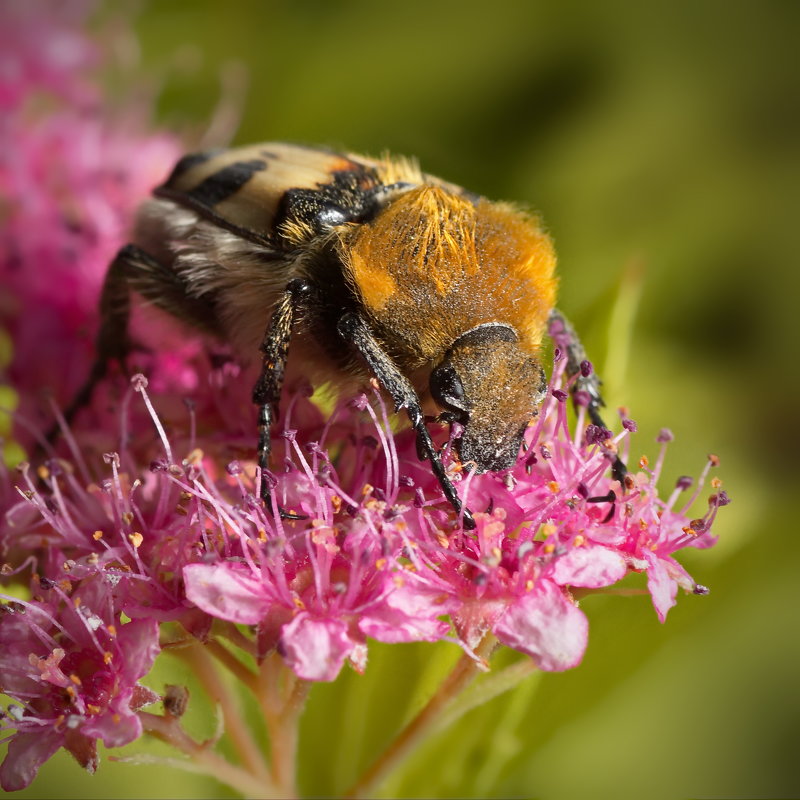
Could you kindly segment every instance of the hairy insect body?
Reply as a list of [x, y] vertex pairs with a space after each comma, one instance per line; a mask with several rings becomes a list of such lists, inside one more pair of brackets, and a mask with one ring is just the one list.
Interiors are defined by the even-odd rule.
[[87, 387], [101, 377], [109, 358], [125, 358], [128, 298], [131, 291], [202, 332], [232, 344], [245, 359], [261, 354], [262, 372], [253, 394], [259, 410], [259, 463], [268, 467], [269, 431], [288, 365], [318, 383], [326, 380], [346, 390], [374, 375], [399, 407], [406, 409], [417, 434], [421, 453], [428, 457], [448, 499], [458, 511], [462, 506], [426, 430], [421, 405], [433, 401], [446, 421], [460, 421], [465, 430], [456, 447], [461, 459], [479, 471], [505, 469], [515, 462], [526, 425], [533, 418], [546, 386], [538, 352], [555, 301], [555, 257], [551, 243], [536, 219], [506, 204], [494, 203], [420, 171], [414, 163], [403, 159], [374, 160], [286, 144], [274, 143], [184, 157], [139, 212], [132, 244], [122, 250], [108, 272], [101, 307], [103, 320], [98, 340], [98, 362]]

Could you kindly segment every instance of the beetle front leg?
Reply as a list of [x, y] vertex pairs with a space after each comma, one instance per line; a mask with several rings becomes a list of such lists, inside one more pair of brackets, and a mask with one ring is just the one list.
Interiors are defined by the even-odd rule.
[[[297, 278], [289, 282], [275, 309], [266, 330], [260, 349], [262, 356], [262, 370], [253, 390], [253, 401], [258, 407], [258, 445], [257, 456], [261, 474], [260, 494], [267, 510], [271, 509], [271, 496], [266, 474], [268, 469], [271, 450], [270, 430], [278, 415], [278, 407], [285, 375], [285, 370], [293, 324], [298, 308], [311, 292], [311, 285], [303, 279]], [[305, 518], [279, 509], [282, 518], [295, 519]]]
[[[583, 346], [573, 326], [558, 309], [552, 309], [548, 321], [548, 333], [556, 345], [564, 352], [567, 359], [566, 370], [568, 378], [577, 377], [571, 388], [574, 403], [577, 392], [583, 392], [588, 397], [587, 412], [593, 424], [607, 429], [599, 410], [605, 406], [600, 390], [601, 381], [593, 369], [586, 374], [583, 366], [588, 360]], [[612, 476], [622, 484], [627, 474], [627, 467], [617, 454], [612, 463]]]
[[383, 350], [365, 322], [357, 313], [349, 312], [342, 316], [338, 324], [338, 329], [343, 338], [358, 350], [379, 382], [392, 398], [396, 411], [405, 408], [417, 437], [418, 451], [423, 452], [430, 462], [434, 473], [446, 497], [457, 513], [463, 514], [463, 524], [465, 528], [475, 529], [475, 522], [471, 513], [462, 503], [453, 484], [447, 475], [439, 455], [426, 427], [420, 401], [412, 385]]

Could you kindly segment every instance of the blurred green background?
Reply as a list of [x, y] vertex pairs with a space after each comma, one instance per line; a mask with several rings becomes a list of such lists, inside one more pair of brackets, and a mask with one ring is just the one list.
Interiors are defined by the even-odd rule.
[[[695, 578], [712, 589], [709, 598], [682, 597], [661, 627], [647, 598], [594, 597], [582, 603], [591, 620], [590, 645], [581, 668], [533, 681], [464, 718], [457, 728], [434, 740], [385, 791], [393, 796], [596, 797], [800, 797], [797, 586], [800, 531], [788, 497], [800, 478], [790, 448], [796, 432], [798, 315], [797, 244], [800, 174], [800, 3], [774, 0], [680, 3], [592, 2], [382, 2], [150, 0], [133, 19], [144, 71], [159, 88], [158, 123], [171, 129], [201, 131], [219, 103], [221, 77], [232, 93], [247, 78], [236, 142], [280, 139], [340, 146], [358, 152], [416, 154], [425, 169], [478, 192], [532, 206], [541, 212], [560, 252], [561, 307], [574, 319], [595, 361], [604, 367], [609, 404], [626, 404], [641, 427], [632, 452], [655, 454], [654, 435], [664, 425], [676, 432], [665, 470], [664, 493], [679, 474], [698, 474], [709, 451], [722, 457], [718, 473], [734, 502], [720, 514], [718, 547], [682, 558]], [[343, 791], [388, 739], [456, 648], [398, 647], [372, 649], [368, 674], [314, 689], [303, 729], [302, 788], [309, 795]], [[214, 797], [225, 790], [169, 768], [105, 763], [92, 780], [65, 757], [49, 763], [25, 797]]]

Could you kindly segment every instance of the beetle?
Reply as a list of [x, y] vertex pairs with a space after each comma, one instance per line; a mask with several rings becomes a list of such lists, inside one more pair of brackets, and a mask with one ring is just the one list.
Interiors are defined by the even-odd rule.
[[421, 171], [415, 161], [404, 158], [375, 159], [286, 143], [265, 143], [184, 156], [138, 212], [131, 240], [111, 263], [102, 289], [96, 361], [88, 379], [65, 414], [68, 420], [86, 402], [114, 359], [124, 364], [129, 349], [128, 320], [132, 292], [205, 334], [230, 343], [242, 355], [261, 354], [261, 371], [252, 394], [258, 409], [258, 463], [262, 471], [261, 495], [268, 509], [272, 508], [265, 474], [270, 462], [270, 434], [287, 369], [300, 369], [315, 385], [329, 381], [345, 392], [374, 377], [391, 398], [397, 411], [405, 409], [416, 434], [420, 458], [427, 458], [447, 499], [469, 528], [475, 525], [470, 511], [463, 507], [425, 424], [424, 407], [434, 403], [442, 421], [464, 427], [454, 446], [461, 462], [478, 472], [505, 470], [515, 464], [527, 425], [536, 413], [548, 387], [539, 352], [549, 325], [567, 334], [568, 372], [579, 375], [573, 387], [588, 394], [590, 416], [601, 425], [597, 377], [579, 373], [584, 351], [556, 306], [555, 249], [537, 218], [505, 203], [493, 202]]

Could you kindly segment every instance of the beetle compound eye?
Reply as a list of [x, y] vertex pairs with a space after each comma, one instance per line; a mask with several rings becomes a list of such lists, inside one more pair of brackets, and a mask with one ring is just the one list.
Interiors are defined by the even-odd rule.
[[430, 379], [431, 392], [436, 402], [448, 409], [459, 412], [459, 421], [466, 421], [470, 405], [466, 397], [464, 386], [457, 372], [448, 361], [444, 363], [432, 371]]

